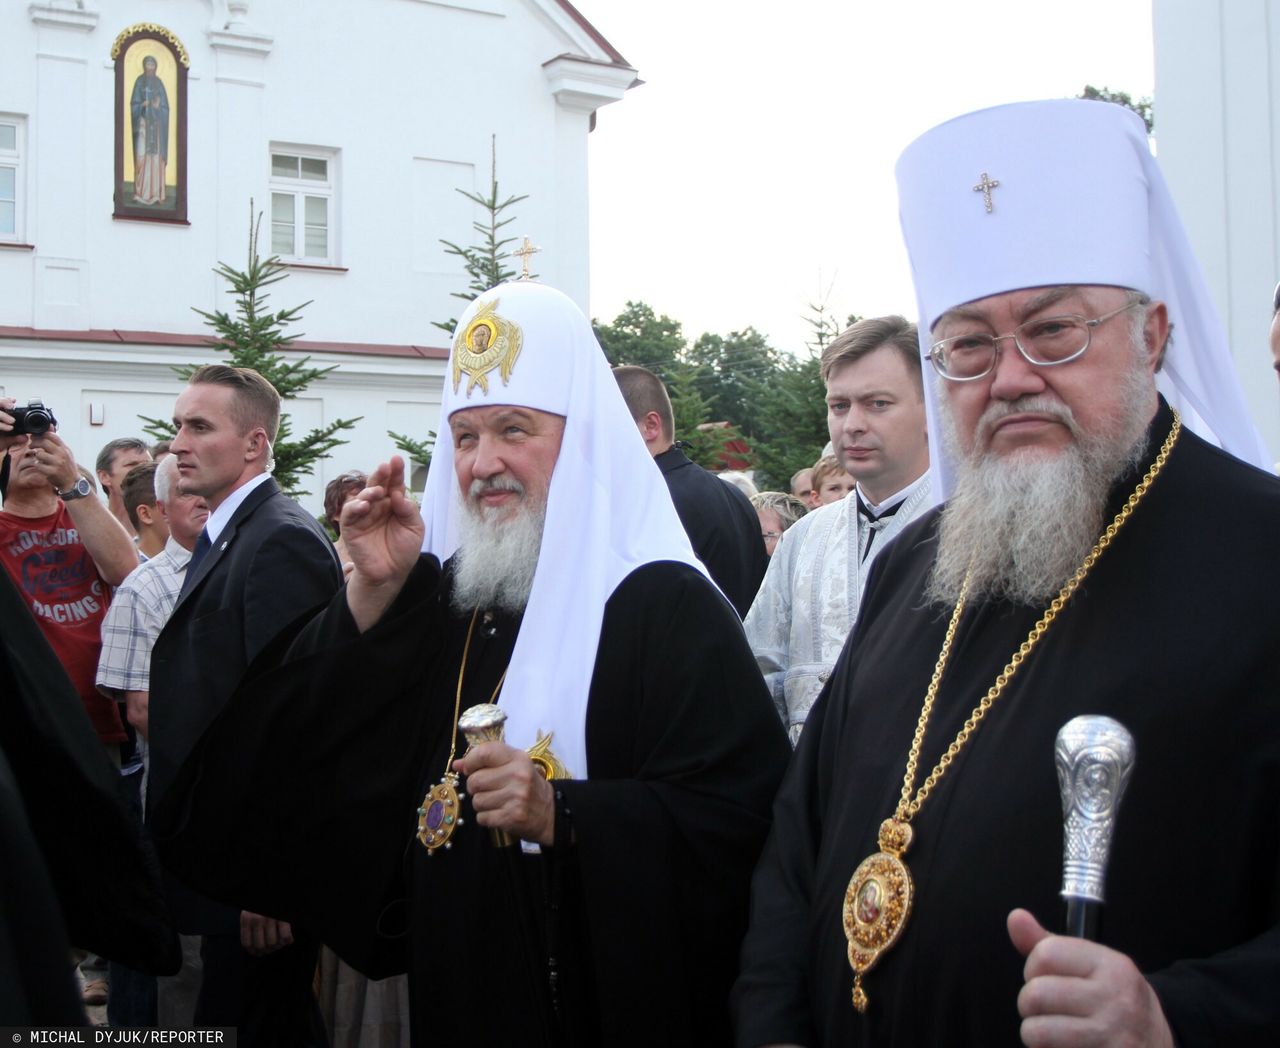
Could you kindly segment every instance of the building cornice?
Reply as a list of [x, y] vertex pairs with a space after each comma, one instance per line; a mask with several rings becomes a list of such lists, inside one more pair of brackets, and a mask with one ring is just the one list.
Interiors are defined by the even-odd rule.
[[100, 17], [99, 12], [85, 0], [36, 0], [28, 5], [28, 11], [31, 21], [38, 26], [48, 26], [67, 29], [74, 29], [90, 32], [96, 29]]
[[[110, 344], [147, 346], [194, 347], [208, 348], [211, 344], [206, 336], [171, 332], [94, 329], [69, 331], [0, 325], [0, 344], [11, 341], [27, 341]], [[429, 360], [448, 360], [448, 348], [403, 344], [359, 343], [319, 341], [299, 339], [288, 344], [286, 351], [306, 353], [334, 353], [394, 357], [413, 357]]]
[[635, 81], [635, 70], [630, 67], [564, 54], [542, 63], [551, 92], [561, 106], [571, 110], [589, 113], [602, 106], [622, 99], [626, 91]]
[[273, 36], [255, 31], [223, 30], [209, 29], [206, 34], [211, 48], [216, 51], [230, 52], [254, 56], [265, 56], [271, 53], [274, 41]]

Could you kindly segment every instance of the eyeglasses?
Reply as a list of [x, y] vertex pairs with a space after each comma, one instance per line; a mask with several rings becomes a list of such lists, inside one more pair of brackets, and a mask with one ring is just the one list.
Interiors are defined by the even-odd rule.
[[775, 540], [781, 537], [781, 532], [766, 531], [768, 532], [762, 532], [762, 537], [764, 541]]
[[1133, 300], [1118, 309], [1092, 320], [1073, 314], [1040, 318], [1021, 324], [1008, 334], [997, 336], [976, 332], [947, 337], [933, 344], [930, 351], [930, 362], [941, 377], [952, 381], [970, 381], [986, 376], [995, 368], [1000, 341], [1012, 339], [1023, 357], [1032, 365], [1045, 367], [1068, 363], [1082, 356], [1090, 346], [1092, 329], [1142, 303]]

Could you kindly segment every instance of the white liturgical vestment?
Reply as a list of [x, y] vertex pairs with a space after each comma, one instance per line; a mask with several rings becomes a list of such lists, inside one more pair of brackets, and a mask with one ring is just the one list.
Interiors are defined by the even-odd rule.
[[794, 746], [797, 742], [808, 713], [826, 681], [855, 622], [867, 576], [879, 551], [914, 519], [932, 506], [928, 471], [896, 499], [889, 499], [883, 506], [901, 505], [897, 512], [873, 523], [859, 513], [856, 494], [806, 514], [783, 534], [770, 561], [762, 586], [745, 620], [743, 628]]

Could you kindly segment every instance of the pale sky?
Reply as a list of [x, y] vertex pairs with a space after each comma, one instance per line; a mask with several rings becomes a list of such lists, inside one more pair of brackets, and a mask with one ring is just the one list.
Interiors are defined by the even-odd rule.
[[722, 334], [754, 324], [777, 348], [803, 353], [806, 305], [824, 298], [838, 317], [902, 312], [913, 318], [914, 300], [897, 220], [893, 167], [902, 148], [927, 128], [962, 112], [1011, 101], [1078, 95], [1086, 83], [1143, 96], [1155, 93], [1150, 0], [1079, 0], [1068, 6], [1031, 0], [988, 0], [976, 5], [930, 0], [884, 4], [853, 0], [792, 0], [776, 3], [717, 0], [574, 0], [579, 9], [633, 65], [645, 83], [597, 113], [597, 129], [590, 135], [591, 315], [608, 322], [633, 298], [681, 321], [690, 340], [705, 330]]

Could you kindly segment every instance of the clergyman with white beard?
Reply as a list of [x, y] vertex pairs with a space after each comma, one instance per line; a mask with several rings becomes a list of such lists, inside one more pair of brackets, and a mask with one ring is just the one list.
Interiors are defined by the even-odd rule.
[[[731, 1044], [727, 1003], [745, 923], [749, 875], [766, 835], [768, 810], [789, 750], [735, 613], [699, 563], [584, 314], [562, 294], [532, 282], [515, 282], [482, 294], [459, 323], [441, 405], [453, 450], [434, 457], [421, 513], [408, 496], [399, 458], [379, 467], [343, 510], [342, 533], [354, 568], [345, 589], [236, 700], [188, 765], [167, 815], [166, 854], [202, 886], [290, 907], [348, 962], [373, 978], [408, 969], [414, 1044], [567, 1045]], [[466, 748], [467, 710], [488, 704], [505, 713], [505, 738]], [[299, 864], [304, 851], [324, 860]]]

